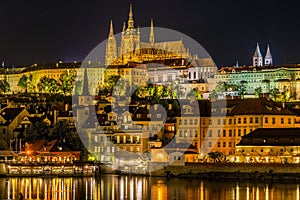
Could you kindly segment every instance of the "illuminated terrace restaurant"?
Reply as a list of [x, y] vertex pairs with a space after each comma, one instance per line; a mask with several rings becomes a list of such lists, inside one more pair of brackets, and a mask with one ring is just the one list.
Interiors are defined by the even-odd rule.
[[[74, 148], [65, 144], [61, 144], [56, 140], [49, 141], [45, 140], [33, 140], [35, 141], [25, 143], [25, 147], [20, 154], [17, 154], [12, 151], [0, 151], [0, 163], [0, 168], [1, 174], [16, 175], [24, 175], [29, 174], [33, 175], [35, 174], [40, 175], [42, 174], [47, 175], [51, 175], [56, 174], [77, 176], [88, 175], [93, 175], [95, 170], [94, 166], [89, 164], [80, 162], [80, 151], [72, 149]], [[9, 165], [5, 165], [6, 162]]]

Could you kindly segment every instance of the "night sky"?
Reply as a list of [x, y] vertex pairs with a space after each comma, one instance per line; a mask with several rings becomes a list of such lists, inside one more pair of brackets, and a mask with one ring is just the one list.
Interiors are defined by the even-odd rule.
[[265, 54], [267, 44], [270, 43], [272, 53], [275, 64], [288, 63], [300, 63], [300, 3], [296, 0], [279, 1], [275, 0], [256, 0], [248, 1], [244, 0], [234, 1], [229, 0], [225, 1], [201, 0], [195, 1], [187, 0], [183, 1], [176, 0], [128, 1], [124, 0], [116, 1], [46, 1], [22, 1], [8, 0], [0, 2], [0, 62], [5, 61], [6, 67], [27, 65], [35, 63], [46, 63], [60, 61], [81, 61], [94, 47], [107, 38], [110, 19], [114, 21], [114, 29], [117, 33], [122, 30], [123, 22], [128, 20], [129, 2], [133, 3], [135, 26], [150, 27], [150, 19], [153, 18], [155, 26], [173, 29], [191, 37], [200, 43], [210, 54], [218, 66], [233, 66], [238, 59], [241, 65], [250, 65], [257, 41], [260, 43], [262, 53]]

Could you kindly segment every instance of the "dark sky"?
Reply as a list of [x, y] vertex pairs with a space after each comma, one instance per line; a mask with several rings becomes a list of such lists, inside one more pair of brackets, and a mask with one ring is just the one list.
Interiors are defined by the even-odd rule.
[[129, 3], [133, 1], [135, 25], [143, 27], [149, 26], [151, 16], [154, 20], [155, 26], [173, 29], [191, 37], [200, 43], [211, 55], [219, 67], [235, 64], [237, 59], [241, 65], [249, 65], [257, 42], [261, 44], [261, 52], [265, 53], [267, 44], [270, 43], [275, 64], [285, 63], [300, 63], [300, 3], [296, 0], [254, 0], [250, 1], [242, 0], [235, 1], [231, 0], [224, 1], [204, 0], [172, 0], [130, 1], [124, 0], [116, 1], [112, 0], [100, 1], [46, 1], [25, 1], [5, 0], [0, 2], [0, 61], [4, 60], [6, 66], [17, 66], [35, 63], [46, 63], [61, 60], [65, 61], [82, 60], [97, 45], [107, 37], [110, 18], [114, 23], [115, 32], [120, 32], [123, 24], [128, 18]]

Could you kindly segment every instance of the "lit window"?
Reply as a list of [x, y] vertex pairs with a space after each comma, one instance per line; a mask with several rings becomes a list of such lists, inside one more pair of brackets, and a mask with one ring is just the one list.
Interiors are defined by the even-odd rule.
[[268, 123], [268, 117], [265, 117], [265, 123]]

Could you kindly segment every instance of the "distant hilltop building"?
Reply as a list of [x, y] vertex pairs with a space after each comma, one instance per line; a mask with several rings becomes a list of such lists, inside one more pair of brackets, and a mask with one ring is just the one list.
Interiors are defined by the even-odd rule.
[[273, 64], [272, 56], [271, 54], [269, 44], [267, 47], [267, 52], [264, 60], [263, 57], [260, 51], [260, 48], [258, 42], [256, 48], [254, 55], [253, 56], [253, 66], [272, 66]]
[[114, 33], [112, 20], [110, 23], [110, 29], [107, 42], [106, 51], [106, 58], [105, 65], [122, 65], [126, 64], [130, 62], [137, 62], [139, 63], [144, 61], [161, 60], [179, 58], [184, 58], [182, 59], [190, 58], [191, 56], [188, 49], [184, 45], [182, 40], [175, 41], [159, 42], [155, 42], [154, 25], [152, 18], [151, 21], [149, 37], [149, 42], [141, 42], [141, 36], [140, 29], [134, 27], [134, 22], [132, 6], [130, 3], [129, 18], [127, 24], [127, 28], [124, 21], [123, 29], [121, 35], [121, 41], [119, 45], [117, 44], [116, 39]]
[[234, 66], [222, 67], [212, 78], [208, 78], [208, 90], [211, 91], [215, 90], [226, 95], [231, 94], [245, 95], [249, 97], [254, 97], [254, 95], [258, 96], [260, 94], [270, 94], [275, 99], [284, 99], [285, 101], [292, 100], [300, 100], [300, 64], [288, 64], [274, 65], [271, 53], [270, 46], [268, 45], [265, 57], [262, 55], [258, 42], [253, 57], [253, 63], [249, 66], [239, 66], [238, 64]]
[[[82, 78], [84, 74], [83, 68], [85, 68], [89, 81], [88, 85], [90, 93], [94, 95], [98, 93], [99, 89], [106, 87], [109, 79], [114, 76], [119, 76], [130, 86], [139, 86], [144, 85], [149, 81], [154, 84], [178, 83], [188, 85], [186, 88], [200, 87], [202, 90], [206, 90], [207, 87], [202, 86], [208, 78], [212, 77], [218, 70], [216, 65], [211, 57], [202, 57], [196, 54], [192, 55], [188, 48], [184, 44], [181, 38], [175, 41], [155, 42], [154, 23], [152, 19], [149, 31], [149, 40], [146, 42], [141, 41], [141, 33], [139, 28], [135, 29], [134, 22], [132, 5], [130, 5], [129, 14], [129, 18], [127, 24], [124, 23], [123, 30], [121, 34], [120, 44], [117, 44], [117, 40], [114, 33], [112, 20], [110, 26], [106, 48], [105, 63], [87, 61], [85, 62], [73, 62], [67, 63], [60, 61], [56, 63], [44, 64], [36, 64], [29, 66], [11, 68], [7, 68], [0, 69], [0, 80], [6, 79], [10, 85], [10, 89], [9, 93], [28, 92], [40, 92], [37, 87], [41, 79], [45, 77], [59, 81], [61, 74], [65, 72], [77, 72], [77, 76]], [[30, 84], [31, 88], [29, 89], [20, 86], [19, 82], [22, 77], [30, 79]]]
[[185, 47], [182, 39], [175, 41], [155, 42], [154, 23], [152, 18], [149, 31], [149, 40], [146, 42], [141, 41], [141, 33], [139, 28], [135, 29], [134, 22], [132, 5], [130, 5], [129, 16], [127, 24], [124, 21], [120, 44], [118, 44], [114, 33], [112, 20], [110, 23], [110, 28], [106, 47], [105, 64], [108, 70], [114, 68], [117, 70], [123, 66], [129, 66], [133, 63], [137, 63], [143, 65], [147, 68], [147, 78], [143, 79], [148, 79], [153, 83], [159, 84], [168, 82], [179, 81], [180, 83], [206, 81], [208, 78], [213, 76], [217, 71], [217, 67], [211, 57], [201, 58], [196, 54], [192, 56], [188, 48]]

